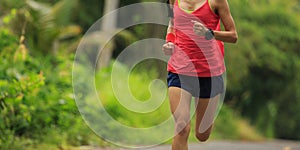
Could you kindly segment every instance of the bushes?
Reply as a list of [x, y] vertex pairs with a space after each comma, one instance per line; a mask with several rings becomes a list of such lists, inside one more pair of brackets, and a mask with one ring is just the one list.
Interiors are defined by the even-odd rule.
[[[27, 50], [20, 46], [18, 48], [17, 38], [10, 34], [8, 30], [1, 29], [0, 32], [0, 39], [4, 39], [0, 43], [0, 47], [1, 51], [0, 56], [1, 56], [0, 63], [0, 105], [0, 119], [1, 143], [4, 143], [4, 145], [1, 144], [0, 147], [4, 149], [7, 148], [8, 150], [10, 145], [14, 145], [15, 137], [15, 135], [20, 136], [24, 135], [30, 129], [30, 125], [32, 121], [32, 115], [36, 108], [30, 104], [33, 103], [32, 99], [37, 96], [39, 89], [44, 83], [44, 77], [42, 72], [36, 71], [26, 71], [25, 68], [26, 65], [31, 66], [30, 58], [26, 58], [26, 53], [21, 53]], [[18, 57], [21, 55], [23, 57]]]
[[[300, 40], [299, 36], [300, 32], [299, 16], [299, 12], [294, 11], [295, 5], [295, 1], [284, 2], [279, 0], [269, 1], [232, 1], [230, 2], [234, 18], [235, 18], [240, 39], [237, 45], [226, 45], [228, 49], [226, 56], [228, 67], [228, 90], [227, 95], [230, 103], [240, 110], [244, 116], [250, 119], [251, 123], [256, 125], [263, 134], [271, 138], [299, 139], [297, 132], [299, 129], [299, 115], [299, 86], [299, 70], [300, 65], [299, 48], [298, 44]], [[239, 8], [243, 9], [242, 14]]]
[[28, 54], [29, 52], [24, 45], [18, 43], [18, 38], [13, 35], [7, 30], [1, 28], [0, 33], [0, 47], [0, 105], [0, 149], [23, 149], [22, 147], [30, 145], [35, 145], [41, 142], [63, 146], [69, 144], [77, 145], [88, 144], [91, 132], [83, 122], [79, 114], [73, 98], [71, 82], [71, 68], [73, 59], [72, 55], [46, 56], [37, 55], [33, 56]]

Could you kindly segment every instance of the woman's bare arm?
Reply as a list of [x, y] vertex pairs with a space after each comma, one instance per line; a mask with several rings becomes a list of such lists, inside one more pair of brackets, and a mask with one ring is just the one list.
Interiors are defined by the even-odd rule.
[[[174, 22], [174, 18], [170, 18], [169, 25], [167, 31], [167, 33], [174, 33], [172, 34], [176, 33], [174, 31], [174, 26], [173, 28]], [[175, 0], [169, 0], [170, 5], [169, 3], [170, 7], [170, 8], [174, 9], [173, 8]]]
[[171, 33], [175, 34], [174, 29], [174, 19], [172, 18], [170, 18], [169, 25], [167, 30], [167, 34], [170, 33]]
[[214, 0], [214, 6], [218, 13], [221, 19], [225, 29], [225, 31], [214, 31], [215, 40], [216, 39], [224, 42], [235, 43], [236, 43], [238, 38], [238, 34], [237, 34], [234, 21], [230, 12], [230, 9], [227, 0]]

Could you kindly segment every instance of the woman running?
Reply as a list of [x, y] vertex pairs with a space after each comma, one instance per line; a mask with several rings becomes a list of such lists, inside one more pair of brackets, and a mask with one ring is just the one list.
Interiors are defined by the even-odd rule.
[[[166, 38], [166, 44], [164, 44], [162, 49], [166, 55], [171, 55], [168, 65], [168, 76], [167, 80], [169, 89], [170, 108], [175, 121], [175, 134], [172, 145], [173, 150], [188, 150], [188, 138], [190, 130], [190, 106], [192, 98], [194, 96], [196, 108], [195, 112], [196, 116], [196, 123], [195, 128], [197, 140], [205, 142], [209, 137], [212, 129], [220, 95], [224, 92], [224, 83], [222, 75], [225, 73], [224, 56], [224, 47], [223, 42], [236, 43], [238, 36], [236, 30], [234, 21], [231, 15], [227, 0], [170, 0], [170, 20]], [[223, 22], [224, 31], [221, 31], [220, 23]]]

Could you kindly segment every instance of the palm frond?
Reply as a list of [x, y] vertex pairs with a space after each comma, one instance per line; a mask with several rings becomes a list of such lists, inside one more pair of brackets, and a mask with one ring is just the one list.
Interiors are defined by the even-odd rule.
[[63, 27], [60, 29], [60, 33], [58, 38], [61, 40], [76, 36], [80, 35], [82, 31], [81, 27], [77, 25], [70, 25], [68, 26]]
[[35, 39], [34, 44], [37, 45], [38, 49], [42, 49], [48, 51], [49, 51], [49, 47], [53, 47], [55, 41], [67, 38], [71, 36], [76, 36], [80, 34], [81, 30], [79, 26], [69, 26], [70, 22], [71, 15], [74, 8], [77, 3], [77, 0], [62, 0], [58, 2], [52, 6], [39, 2], [32, 0], [26, 0], [27, 4], [32, 16], [31, 23], [34, 27], [35, 31]]
[[51, 11], [51, 16], [56, 19], [55, 20], [56, 24], [61, 26], [65, 25], [70, 22], [70, 20], [72, 13], [73, 9], [74, 9], [78, 2], [77, 0], [62, 0], [54, 5]]
[[43, 14], [49, 14], [51, 11], [51, 6], [48, 5], [40, 2], [37, 2], [33, 0], [27, 0], [26, 2], [28, 6], [34, 10], [39, 12]]

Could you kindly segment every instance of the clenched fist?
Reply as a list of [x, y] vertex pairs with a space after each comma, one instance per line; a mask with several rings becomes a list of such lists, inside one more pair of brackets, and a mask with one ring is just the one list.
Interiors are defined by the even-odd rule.
[[162, 48], [163, 51], [165, 55], [172, 55], [172, 54], [174, 50], [175, 46], [172, 42], [167, 42], [169, 43], [164, 44]]
[[205, 34], [208, 30], [207, 26], [206, 28], [205, 25], [197, 21], [192, 20], [191, 22], [194, 24], [193, 27], [194, 32], [198, 35], [201, 36], [205, 36]]

